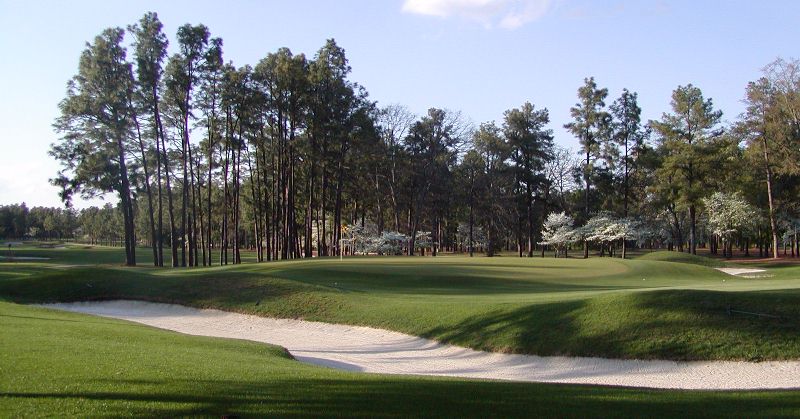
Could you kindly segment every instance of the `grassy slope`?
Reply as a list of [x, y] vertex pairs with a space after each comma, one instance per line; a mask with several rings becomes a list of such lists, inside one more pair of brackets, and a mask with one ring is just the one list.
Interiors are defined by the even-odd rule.
[[800, 399], [795, 392], [692, 392], [496, 382], [430, 378], [351, 374], [294, 362], [279, 348], [250, 342], [183, 335], [120, 321], [5, 303], [0, 303], [0, 417], [12, 417], [53, 415], [91, 417], [150, 416], [164, 417], [189, 415], [394, 417], [403, 416], [456, 417], [588, 417], [602, 412], [603, 417], [700, 417], [734, 415], [746, 417], [765, 416], [795, 417], [800, 414]]
[[[283, 262], [186, 270], [126, 269], [111, 266], [97, 267], [50, 268], [80, 256], [80, 261], [108, 257], [107, 249], [70, 253], [70, 248], [35, 252], [52, 255], [52, 263], [0, 263], [0, 298], [18, 302], [37, 302], [127, 298], [162, 301], [266, 315], [382, 327], [480, 349], [522, 353], [574, 355], [622, 358], [714, 359], [743, 359], [752, 360], [800, 358], [800, 268], [774, 268], [774, 278], [758, 280], [734, 278], [700, 265], [649, 260], [620, 261], [607, 258], [575, 259], [463, 258], [362, 258]], [[727, 307], [784, 316], [780, 319], [727, 314]]]
[[637, 258], [640, 260], [646, 260], [672, 262], [684, 263], [712, 267], [720, 267], [731, 266], [730, 264], [718, 259], [694, 255], [687, 253], [672, 251], [655, 251], [657, 252], [647, 253]]

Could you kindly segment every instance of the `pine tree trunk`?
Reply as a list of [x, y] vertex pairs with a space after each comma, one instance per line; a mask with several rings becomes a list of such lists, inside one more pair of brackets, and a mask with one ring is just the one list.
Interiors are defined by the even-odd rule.
[[134, 122], [143, 166], [144, 176], [145, 191], [148, 203], [148, 213], [151, 236], [151, 245], [153, 253], [153, 266], [159, 266], [158, 251], [158, 240], [156, 232], [151, 185], [150, 184], [150, 176], [147, 156], [141, 132], [138, 116], [134, 114], [132, 118]]
[[220, 227], [220, 257], [219, 261], [220, 265], [227, 265], [228, 259], [228, 209], [230, 201], [229, 175], [230, 167], [230, 159], [231, 151], [230, 147], [231, 141], [231, 121], [230, 110], [226, 110], [226, 131], [224, 145], [224, 159], [222, 177], [223, 181], [222, 208], [222, 221]]
[[[212, 111], [212, 115], [208, 124], [209, 128], [208, 135], [207, 162], [208, 166], [207, 177], [207, 182], [206, 211], [208, 220], [205, 227], [206, 242], [205, 245], [207, 250], [208, 260], [208, 266], [212, 266], [212, 210], [212, 194], [213, 184], [212, 180], [213, 162], [213, 150], [215, 145], [214, 136], [214, 123], [216, 119], [215, 112]], [[212, 109], [216, 108], [214, 104], [212, 104]]]
[[[589, 170], [591, 162], [591, 156], [587, 149], [584, 176], [585, 183], [584, 204], [584, 216], [586, 221], [590, 220], [589, 219], [589, 213], [590, 191], [590, 175]], [[584, 248], [584, 259], [588, 258], [589, 254], [589, 248], [588, 243], [585, 239], [583, 242]]]
[[473, 235], [474, 223], [474, 174], [471, 178], [471, 183], [469, 201], [469, 253], [470, 257], [474, 257], [474, 239]]
[[304, 252], [306, 258], [310, 258], [313, 256], [312, 243], [312, 235], [313, 231], [312, 227], [313, 219], [313, 211], [315, 207], [314, 199], [314, 195], [316, 172], [316, 164], [314, 156], [312, 156], [312, 160], [310, 164], [307, 185], [307, 195], [308, 193], [305, 220], [305, 225]]
[[189, 259], [189, 266], [198, 266], [196, 248], [197, 248], [196, 235], [196, 225], [197, 221], [195, 187], [195, 174], [191, 145], [189, 144], [187, 148], [187, 155], [189, 162], [189, 189], [188, 193], [190, 210], [188, 227]]
[[527, 205], [527, 256], [532, 258], [535, 244], [534, 233], [534, 204], [533, 193], [531, 187], [530, 182], [526, 185]]
[[696, 208], [693, 204], [689, 206], [690, 229], [689, 246], [689, 253], [696, 255], [696, 251], [697, 245], [696, 241], [697, 237], [696, 233]]
[[[233, 165], [234, 187], [233, 201], [234, 237], [234, 247], [233, 252], [234, 264], [241, 264], [240, 248], [241, 244], [240, 231], [240, 219], [241, 215], [240, 208], [240, 186], [241, 164], [241, 152], [242, 144], [237, 142], [237, 148], [235, 154]], [[239, 139], [241, 140], [241, 127]]]
[[182, 184], [181, 215], [181, 238], [180, 242], [181, 254], [181, 260], [180, 267], [187, 267], [187, 259], [186, 254], [187, 242], [188, 207], [189, 191], [188, 165], [187, 156], [188, 152], [187, 148], [188, 140], [188, 122], [186, 122], [182, 134], [181, 162], [182, 166]]
[[171, 188], [171, 175], [165, 137], [159, 113], [156, 111], [156, 119], [161, 139], [161, 149], [163, 153], [163, 159], [165, 172], [166, 190], [168, 201], [168, 208], [170, 227], [170, 232], [171, 262], [172, 267], [178, 267], [178, 245], [177, 228], [175, 220], [174, 202], [173, 195]]
[[770, 225], [771, 229], [773, 253], [772, 257], [776, 259], [779, 257], [778, 252], [778, 233], [775, 212], [772, 185], [772, 172], [771, 170], [766, 136], [762, 134], [762, 144], [765, 168], [767, 190], [768, 194], [769, 214]]
[[135, 231], [134, 227], [132, 201], [126, 161], [125, 150], [122, 139], [123, 134], [118, 134], [116, 141], [118, 157], [119, 177], [120, 187], [119, 192], [123, 214], [124, 232], [124, 237], [126, 260], [125, 262], [126, 266], [136, 266], [135, 253]]

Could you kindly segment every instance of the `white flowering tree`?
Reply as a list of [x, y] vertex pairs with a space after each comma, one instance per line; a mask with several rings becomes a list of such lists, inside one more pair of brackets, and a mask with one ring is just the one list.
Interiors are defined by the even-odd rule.
[[432, 246], [431, 232], [425, 231], [417, 231], [414, 242], [414, 250], [423, 250]]
[[551, 246], [555, 249], [555, 255], [557, 258], [560, 253], [567, 257], [567, 246], [577, 240], [576, 231], [573, 226], [574, 222], [573, 218], [562, 212], [560, 213], [553, 213], [549, 214], [543, 225], [542, 240], [539, 244]]
[[732, 255], [732, 244], [733, 234], [740, 233], [752, 225], [753, 220], [758, 218], [758, 210], [744, 200], [739, 192], [729, 193], [717, 192], [703, 200], [705, 206], [708, 214], [708, 223], [709, 229], [723, 240], [723, 256], [730, 258]]
[[599, 243], [603, 246], [609, 246], [609, 254], [613, 251], [614, 244], [621, 241], [622, 251], [621, 257], [626, 259], [626, 242], [629, 240], [638, 240], [641, 226], [639, 222], [635, 220], [627, 218], [619, 218], [607, 213], [601, 213], [591, 218], [583, 228], [585, 240]]
[[778, 225], [784, 232], [782, 236], [782, 241], [784, 248], [784, 254], [785, 252], [785, 247], [790, 245], [793, 257], [799, 249], [797, 248], [798, 242], [798, 234], [800, 231], [800, 219], [785, 216], [778, 223]]
[[374, 238], [371, 242], [371, 249], [370, 251], [386, 255], [402, 255], [406, 249], [409, 241], [409, 236], [395, 231], [383, 231], [380, 236]]
[[641, 247], [652, 247], [655, 242], [662, 243], [670, 241], [672, 236], [668, 225], [665, 225], [656, 219], [644, 220], [638, 219], [640, 220], [636, 220], [638, 226], [636, 234], [637, 245]]
[[343, 244], [350, 247], [353, 254], [366, 254], [371, 251], [372, 243], [378, 236], [376, 227], [371, 223], [365, 223], [364, 225], [356, 224], [345, 227], [345, 232], [343, 236]]
[[[470, 225], [467, 223], [459, 223], [457, 227], [456, 236], [457, 243], [461, 248], [469, 250], [470, 246], [470, 230], [469, 232]], [[482, 227], [478, 226], [473, 226], [472, 237], [472, 249], [484, 247], [486, 240], [486, 236]]]

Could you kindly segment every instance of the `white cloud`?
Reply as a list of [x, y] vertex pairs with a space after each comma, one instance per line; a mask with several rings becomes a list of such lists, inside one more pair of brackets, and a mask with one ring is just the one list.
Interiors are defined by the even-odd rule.
[[401, 8], [403, 12], [447, 18], [448, 17], [456, 17], [478, 22], [489, 28], [496, 25], [506, 29], [515, 29], [527, 23], [537, 20], [546, 14], [551, 6], [552, 0], [406, 0]]

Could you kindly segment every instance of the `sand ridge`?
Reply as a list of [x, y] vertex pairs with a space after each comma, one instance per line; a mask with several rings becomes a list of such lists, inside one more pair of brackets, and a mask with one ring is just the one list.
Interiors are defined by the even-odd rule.
[[761, 389], [800, 388], [800, 361], [741, 362], [727, 361], [682, 362], [668, 361], [622, 360], [579, 357], [547, 357], [481, 352], [387, 330], [299, 320], [267, 318], [215, 310], [203, 310], [176, 305], [123, 300], [114, 301], [48, 304], [44, 307], [122, 319], [187, 334], [249, 340], [283, 346], [299, 361], [345, 370], [387, 374], [430, 375], [535, 382], [589, 384], [674, 389]]

